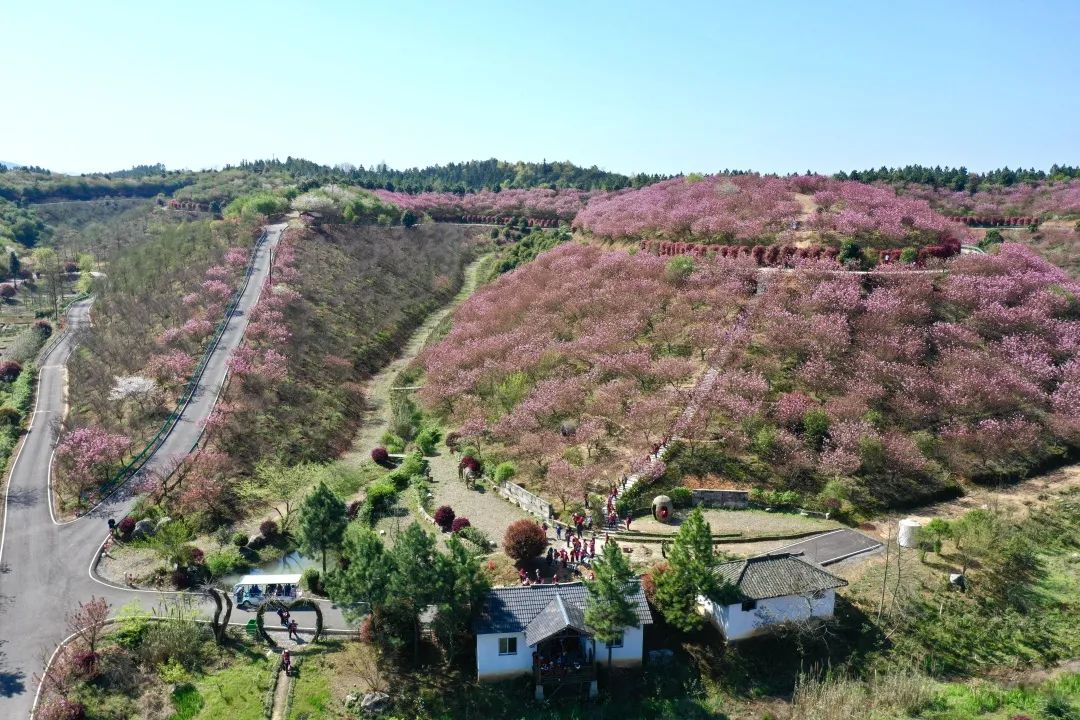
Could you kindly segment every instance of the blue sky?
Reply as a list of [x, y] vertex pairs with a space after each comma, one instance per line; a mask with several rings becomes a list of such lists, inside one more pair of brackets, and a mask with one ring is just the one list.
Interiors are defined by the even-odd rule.
[[403, 167], [469, 159], [564, 160], [619, 171], [673, 172], [747, 168], [769, 172], [822, 171], [913, 163], [967, 166], [972, 169], [1080, 163], [1080, 42], [1080, 1], [861, 2], [586, 2], [408, 2], [63, 2], [7, 0], [0, 11], [0, 159], [70, 171], [113, 170], [144, 162], [198, 168], [273, 156]]

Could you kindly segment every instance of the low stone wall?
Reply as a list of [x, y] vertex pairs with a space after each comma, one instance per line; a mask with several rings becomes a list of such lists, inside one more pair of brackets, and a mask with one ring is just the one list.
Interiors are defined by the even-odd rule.
[[748, 505], [750, 495], [747, 491], [716, 489], [694, 489], [692, 493], [691, 505], [696, 506], [701, 505], [705, 507], [735, 509], [745, 509]]
[[499, 494], [528, 512], [546, 520], [553, 516], [551, 504], [520, 486], [512, 482], [506, 481], [498, 486]]

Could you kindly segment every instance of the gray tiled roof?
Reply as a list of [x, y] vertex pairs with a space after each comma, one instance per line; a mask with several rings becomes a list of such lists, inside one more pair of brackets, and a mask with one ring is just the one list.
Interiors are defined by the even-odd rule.
[[791, 555], [772, 555], [725, 563], [717, 566], [716, 573], [720, 578], [735, 586], [745, 599], [759, 600], [794, 595], [806, 595], [848, 585], [846, 581], [797, 556]]
[[588, 630], [585, 625], [583, 608], [576, 605], [565, 603], [560, 593], [556, 595], [543, 610], [527, 625], [525, 631], [527, 644], [531, 646], [548, 638], [567, 628], [573, 629], [581, 633], [588, 634]]
[[[588, 592], [582, 583], [544, 584], [493, 588], [488, 594], [478, 619], [473, 623], [474, 632], [478, 634], [527, 632], [526, 640], [531, 646], [535, 641], [528, 638], [547, 637], [566, 627], [584, 629], [584, 613]], [[635, 580], [634, 597], [639, 623], [643, 625], [651, 624], [653, 620], [639, 580]]]

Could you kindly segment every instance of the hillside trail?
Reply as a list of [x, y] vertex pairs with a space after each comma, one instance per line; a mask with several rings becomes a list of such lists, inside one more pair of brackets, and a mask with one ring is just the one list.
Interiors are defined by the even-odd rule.
[[474, 292], [478, 284], [479, 267], [486, 256], [482, 256], [465, 267], [463, 285], [457, 294], [449, 303], [429, 315], [404, 344], [399, 355], [371, 378], [364, 388], [367, 407], [361, 421], [361, 427], [353, 442], [353, 449], [342, 458], [344, 462], [357, 466], [369, 459], [371, 449], [380, 444], [383, 434], [389, 429], [391, 419], [389, 397], [397, 377], [419, 354], [442, 321]]
[[274, 696], [271, 716], [271, 720], [284, 720], [289, 698], [292, 688], [292, 678], [279, 668], [278, 672], [279, 674]]

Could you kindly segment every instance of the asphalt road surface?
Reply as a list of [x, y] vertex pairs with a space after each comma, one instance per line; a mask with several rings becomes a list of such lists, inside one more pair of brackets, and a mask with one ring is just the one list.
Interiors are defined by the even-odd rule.
[[[80, 301], [68, 310], [69, 331], [42, 362], [35, 408], [28, 433], [13, 466], [6, 502], [6, 518], [0, 546], [0, 718], [26, 718], [32, 711], [37, 688], [33, 676], [42, 672], [46, 661], [66, 636], [66, 616], [78, 603], [94, 596], [105, 597], [115, 610], [134, 601], [151, 610], [162, 601], [162, 592], [134, 590], [106, 583], [94, 575], [93, 567], [108, 532], [107, 518], [122, 518], [134, 502], [131, 480], [85, 516], [71, 522], [57, 522], [51, 514], [49, 496], [49, 471], [56, 438], [54, 420], [64, 413], [65, 364], [81, 331], [89, 325], [90, 301]], [[191, 451], [227, 377], [227, 361], [242, 339], [250, 309], [257, 301], [269, 269], [269, 252], [278, 243], [285, 224], [268, 226], [266, 238], [257, 248], [251, 277], [190, 402], [166, 441], [144, 466], [149, 471]], [[327, 605], [322, 606], [327, 628], [346, 628], [341, 613]], [[233, 610], [232, 623], [243, 624], [255, 614]], [[212, 604], [200, 597], [200, 602], [212, 617]], [[305, 614], [297, 615], [303, 628]]]
[[787, 553], [801, 553], [804, 558], [819, 565], [826, 566], [853, 557], [876, 551], [883, 546], [880, 542], [859, 532], [848, 529], [840, 529], [817, 535], [784, 547], [774, 549], [764, 555], [773, 555]]

